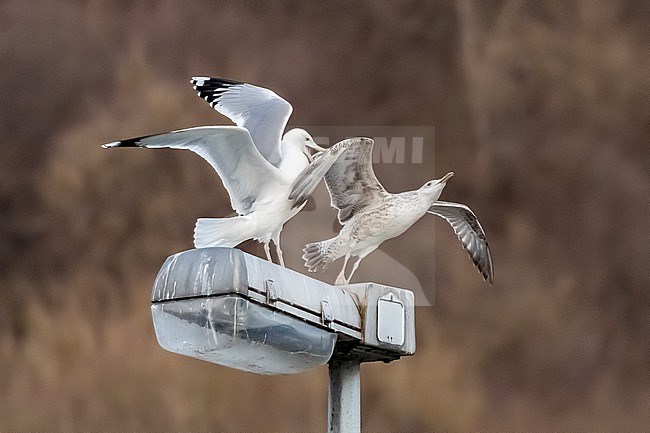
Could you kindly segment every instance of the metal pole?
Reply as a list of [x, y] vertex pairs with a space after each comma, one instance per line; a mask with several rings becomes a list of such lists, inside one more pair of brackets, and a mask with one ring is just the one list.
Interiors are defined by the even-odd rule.
[[329, 363], [329, 383], [328, 406], [329, 413], [328, 424], [328, 432], [333, 433], [360, 433], [361, 429], [360, 382], [360, 360], [345, 360], [332, 358]]

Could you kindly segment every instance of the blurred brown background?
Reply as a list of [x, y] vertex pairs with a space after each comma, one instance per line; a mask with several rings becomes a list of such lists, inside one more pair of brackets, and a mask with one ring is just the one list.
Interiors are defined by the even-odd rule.
[[[327, 369], [292, 377], [256, 377], [165, 352], [156, 345], [149, 310], [150, 286], [166, 256], [190, 248], [195, 218], [230, 213], [226, 192], [208, 165], [190, 151], [100, 150], [100, 143], [184, 127], [228, 122], [195, 95], [187, 80], [194, 75], [214, 75], [255, 83], [275, 90], [295, 106], [290, 125], [354, 125], [363, 136], [363, 125], [428, 125], [436, 128], [436, 146], [424, 150], [424, 164], [413, 167], [378, 165], [377, 174], [389, 191], [414, 188], [453, 169], [456, 173], [442, 198], [471, 205], [488, 233], [496, 269], [495, 286], [484, 284], [444, 222], [424, 218], [402, 237], [385, 243], [382, 250], [410, 268], [424, 288], [436, 287], [436, 306], [417, 310], [417, 355], [390, 365], [366, 365], [363, 369], [363, 424], [366, 431], [573, 430], [650, 431], [650, 314], [648, 265], [650, 256], [650, 4], [646, 1], [591, 1], [554, 2], [258, 2], [140, 1], [134, 2], [2, 1], [0, 13], [0, 431], [325, 431]], [[284, 227], [284, 245], [289, 267], [300, 270], [299, 247], [332, 227], [309, 226], [310, 213], [303, 213]], [[371, 255], [363, 262], [357, 277], [399, 286]], [[333, 222], [335, 213], [323, 205], [316, 212]]]

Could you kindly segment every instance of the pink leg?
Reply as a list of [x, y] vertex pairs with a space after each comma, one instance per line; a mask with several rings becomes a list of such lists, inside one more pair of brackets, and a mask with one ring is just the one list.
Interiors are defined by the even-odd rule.
[[339, 285], [348, 284], [348, 280], [346, 280], [345, 275], [345, 270], [350, 256], [347, 254], [344, 259], [344, 261], [343, 266], [341, 271], [337, 277], [335, 283], [335, 285]]
[[269, 243], [264, 243], [264, 248], [266, 255], [268, 261], [272, 263], [273, 263], [273, 261], [270, 252], [270, 248]]

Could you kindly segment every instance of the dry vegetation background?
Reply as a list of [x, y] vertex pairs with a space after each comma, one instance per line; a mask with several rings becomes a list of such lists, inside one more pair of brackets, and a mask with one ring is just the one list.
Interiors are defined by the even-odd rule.
[[[150, 285], [165, 257], [190, 247], [195, 218], [229, 214], [226, 193], [208, 165], [190, 152], [101, 150], [99, 145], [116, 139], [190, 126], [228, 122], [195, 96], [187, 81], [192, 75], [207, 74], [252, 82], [274, 89], [294, 104], [291, 125], [353, 125], [361, 136], [365, 125], [428, 125], [436, 127], [436, 145], [425, 149], [423, 165], [378, 165], [378, 175], [389, 190], [413, 188], [452, 169], [456, 172], [442, 198], [469, 204], [479, 216], [491, 242], [496, 269], [495, 287], [484, 285], [446, 225], [425, 218], [402, 237], [386, 243], [382, 251], [408, 265], [424, 288], [436, 288], [436, 307], [417, 309], [418, 353], [391, 365], [366, 365], [363, 369], [363, 423], [366, 431], [571, 430], [650, 431], [650, 321], [648, 269], [650, 258], [650, 9], [648, 1], [593, 1], [385, 2], [173, 2], [2, 1], [0, 5], [0, 431], [324, 431], [326, 423], [326, 368], [294, 377], [257, 377], [164, 352], [156, 343], [149, 312]], [[288, 223], [283, 241], [290, 268], [301, 269], [297, 247], [331, 229], [334, 213], [324, 205]], [[401, 285], [373, 254], [364, 261], [357, 278]], [[308, 225], [314, 214], [326, 217], [325, 227]]]

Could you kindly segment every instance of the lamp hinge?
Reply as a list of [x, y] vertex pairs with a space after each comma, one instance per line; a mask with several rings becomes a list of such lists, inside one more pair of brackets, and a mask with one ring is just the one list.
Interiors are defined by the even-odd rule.
[[332, 310], [328, 301], [324, 300], [322, 301], [321, 302], [321, 321], [324, 326], [331, 327], [331, 325], [334, 319], [333, 317]]
[[275, 303], [278, 299], [278, 296], [277, 289], [273, 280], [268, 278], [265, 282], [266, 296], [266, 300], [267, 304], [271, 304]]

